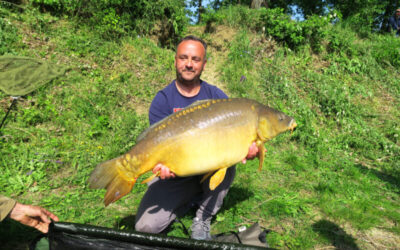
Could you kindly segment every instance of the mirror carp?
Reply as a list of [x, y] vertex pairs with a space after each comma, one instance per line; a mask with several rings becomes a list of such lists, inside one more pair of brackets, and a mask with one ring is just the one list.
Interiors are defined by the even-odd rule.
[[[264, 143], [281, 133], [289, 130], [293, 131], [297, 125], [294, 119], [281, 112], [266, 106], [254, 100], [243, 98], [232, 98], [228, 99], [218, 99], [198, 101], [152, 125], [138, 137], [136, 145], [128, 152], [114, 159], [98, 164], [89, 177], [89, 187], [94, 188], [107, 188], [104, 200], [106, 206], [122, 197], [131, 191], [138, 177], [153, 169], [159, 163], [165, 164], [176, 176], [182, 177], [205, 174], [203, 180], [212, 175], [210, 182], [210, 189], [214, 190], [224, 179], [227, 168], [241, 161], [247, 156], [250, 145], [255, 141], [259, 150], [259, 170], [261, 170], [265, 155]], [[141, 183], [148, 182], [158, 174], [154, 174]]]

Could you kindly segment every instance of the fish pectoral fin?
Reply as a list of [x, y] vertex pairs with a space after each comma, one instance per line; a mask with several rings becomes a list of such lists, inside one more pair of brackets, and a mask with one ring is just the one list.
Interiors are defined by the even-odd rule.
[[206, 174], [205, 174], [202, 178], [200, 182], [201, 183], [203, 183], [207, 178], [211, 176], [214, 172], [210, 172]]
[[264, 143], [257, 141], [258, 151], [259, 164], [259, 168], [258, 171], [261, 171], [263, 164], [265, 156], [265, 148]]
[[220, 184], [223, 180], [224, 180], [227, 168], [222, 168], [215, 172], [215, 173], [210, 179], [210, 181], [209, 186], [210, 190], [215, 190]]
[[156, 177], [160, 175], [160, 174], [159, 170], [158, 172], [152, 175], [141, 182], [141, 184], [144, 184], [149, 182]]
[[262, 133], [258, 128], [257, 130], [257, 134], [258, 138], [257, 143], [258, 146], [259, 142], [265, 141], [266, 139], [262, 134]]

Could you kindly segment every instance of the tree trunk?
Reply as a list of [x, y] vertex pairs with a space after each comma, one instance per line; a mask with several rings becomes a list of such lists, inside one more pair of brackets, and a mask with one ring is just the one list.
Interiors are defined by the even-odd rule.
[[266, 0], [252, 0], [251, 4], [251, 8], [254, 9], [258, 9], [262, 7], [268, 8], [268, 4]]
[[198, 7], [197, 5], [198, 9], [198, 24], [200, 24], [201, 20], [201, 15], [204, 11], [203, 7], [202, 6], [202, 0], [198, 0]]

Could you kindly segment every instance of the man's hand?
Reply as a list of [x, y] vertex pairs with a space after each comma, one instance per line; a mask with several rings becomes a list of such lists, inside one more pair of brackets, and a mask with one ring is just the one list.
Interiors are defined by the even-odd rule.
[[155, 175], [158, 171], [159, 173], [159, 177], [164, 180], [164, 179], [168, 179], [172, 177], [173, 179], [175, 176], [176, 175], [172, 172], [170, 170], [168, 167], [160, 163], [159, 163], [154, 167], [153, 172]]
[[[255, 142], [254, 142], [250, 145], [248, 153], [245, 159], [242, 160], [242, 163], [245, 164], [247, 159], [252, 159], [256, 157], [258, 155], [259, 151], [259, 150]], [[265, 148], [265, 152], [267, 151]]]
[[37, 206], [29, 205], [25, 205], [17, 202], [12, 210], [9, 215], [10, 218], [28, 226], [33, 227], [42, 232], [47, 234], [49, 225], [51, 222], [49, 217], [55, 221], [59, 221], [58, 217], [45, 209]]

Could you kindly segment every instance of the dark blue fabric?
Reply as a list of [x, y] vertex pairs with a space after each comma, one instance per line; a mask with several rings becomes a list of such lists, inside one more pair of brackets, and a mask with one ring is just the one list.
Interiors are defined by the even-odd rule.
[[224, 99], [228, 97], [224, 92], [215, 86], [211, 85], [204, 81], [201, 81], [201, 87], [199, 92], [196, 96], [192, 97], [186, 97], [180, 94], [176, 87], [174, 79], [168, 86], [166, 86], [163, 90], [159, 91], [153, 100], [150, 107], [149, 113], [149, 117], [150, 125], [155, 123], [173, 113], [179, 110], [188, 106], [194, 102], [198, 100], [211, 99]]
[[400, 35], [400, 30], [399, 32], [398, 27], [400, 27], [400, 18], [397, 19], [393, 16], [392, 15], [389, 19], [389, 23], [391, 27], [395, 32], [396, 30], [396, 34], [399, 35]]

